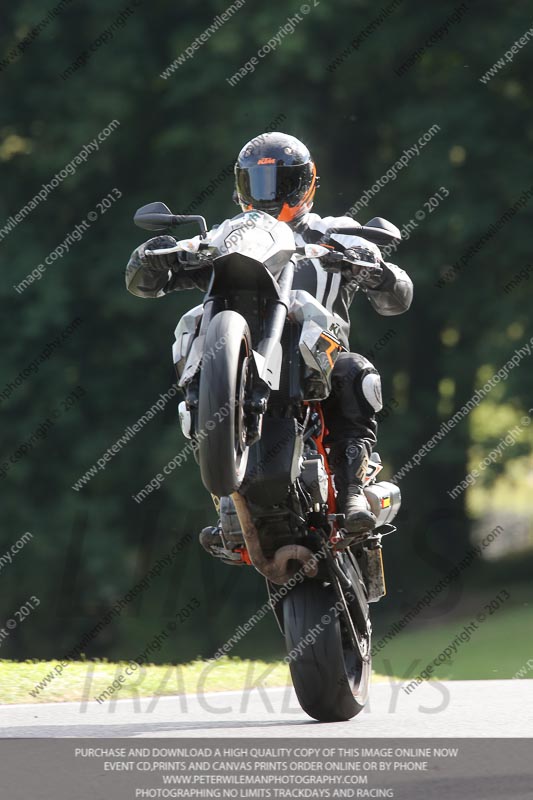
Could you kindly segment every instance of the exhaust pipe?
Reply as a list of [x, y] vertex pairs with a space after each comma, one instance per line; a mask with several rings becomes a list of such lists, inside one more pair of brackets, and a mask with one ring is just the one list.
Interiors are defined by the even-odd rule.
[[[286, 545], [278, 549], [272, 558], [266, 558], [261, 545], [258, 532], [252, 518], [246, 498], [237, 491], [231, 495], [237, 514], [248, 552], [252, 564], [256, 570], [271, 582], [278, 585], [285, 585], [301, 568], [307, 577], [315, 577], [318, 571], [317, 556], [310, 549], [301, 545]], [[288, 567], [291, 561], [296, 562], [301, 566]]]

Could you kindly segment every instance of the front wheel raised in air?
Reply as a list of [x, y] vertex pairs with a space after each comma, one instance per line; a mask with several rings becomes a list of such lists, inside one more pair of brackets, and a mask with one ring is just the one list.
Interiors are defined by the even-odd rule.
[[244, 421], [244, 403], [251, 343], [250, 331], [246, 320], [235, 311], [225, 310], [213, 317], [207, 331], [204, 352], [209, 356], [204, 358], [200, 373], [198, 427], [198, 455], [202, 480], [208, 491], [217, 496], [229, 495], [238, 489], [245, 475], [249, 451], [246, 441], [246, 433]]
[[283, 600], [284, 630], [292, 680], [301, 707], [310, 716], [318, 721], [327, 722], [348, 720], [362, 711], [367, 700], [371, 673], [371, 660], [364, 661], [351, 640], [342, 617], [334, 609], [337, 597], [331, 586], [325, 586], [319, 581], [307, 580], [293, 588]]

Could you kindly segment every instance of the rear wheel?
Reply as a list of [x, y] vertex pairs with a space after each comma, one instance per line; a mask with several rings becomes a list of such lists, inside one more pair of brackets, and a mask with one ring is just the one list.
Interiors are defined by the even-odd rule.
[[227, 309], [214, 317], [208, 327], [205, 343], [205, 352], [210, 354], [202, 364], [200, 375], [198, 423], [198, 455], [202, 479], [205, 486], [212, 494], [219, 496], [229, 495], [239, 487], [244, 477], [248, 459], [249, 449], [246, 444], [246, 432], [244, 412], [245, 393], [248, 376], [249, 355], [251, 351], [251, 336], [246, 320], [236, 312]]
[[371, 671], [371, 664], [368, 645], [365, 661], [354, 643], [344, 614], [334, 610], [338, 598], [333, 588], [315, 580], [307, 580], [293, 588], [283, 600], [284, 630], [292, 680], [298, 699], [303, 710], [314, 719], [325, 722], [348, 720], [361, 712], [367, 702]]

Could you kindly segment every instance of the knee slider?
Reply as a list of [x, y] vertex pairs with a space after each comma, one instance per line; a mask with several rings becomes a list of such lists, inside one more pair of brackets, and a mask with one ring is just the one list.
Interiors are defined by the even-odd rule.
[[381, 384], [379, 374], [371, 362], [362, 355], [354, 353], [342, 353], [335, 364], [332, 377], [333, 396], [340, 402], [340, 406], [344, 411], [346, 416], [352, 418], [354, 414], [370, 418], [383, 407], [381, 396]]
[[362, 392], [365, 399], [376, 413], [383, 408], [380, 375], [376, 372], [368, 372], [362, 379], [361, 386]]

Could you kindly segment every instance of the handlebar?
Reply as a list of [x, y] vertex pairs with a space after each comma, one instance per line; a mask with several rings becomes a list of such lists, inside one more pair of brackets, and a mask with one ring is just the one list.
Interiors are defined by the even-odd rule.
[[182, 248], [179, 243], [176, 246], [151, 250], [145, 250], [145, 255], [154, 256], [168, 255], [173, 253], [194, 254], [197, 259], [197, 263], [189, 263], [185, 260], [181, 262], [181, 268], [186, 271], [192, 271], [207, 265], [212, 264], [212, 260], [208, 254], [202, 253], [202, 251], [196, 252]]
[[[155, 202], [144, 206], [137, 210], [134, 217], [134, 221], [137, 226], [149, 230], [159, 231], [167, 228], [189, 223], [197, 223], [200, 229], [200, 237], [205, 240], [207, 233], [207, 226], [205, 218], [200, 215], [174, 215], [163, 202]], [[401, 233], [396, 227], [386, 221], [376, 217], [370, 220], [370, 224], [363, 226], [354, 221], [353, 226], [332, 228], [329, 233], [359, 236], [367, 239], [375, 244], [383, 246], [395, 241], [401, 241]]]

